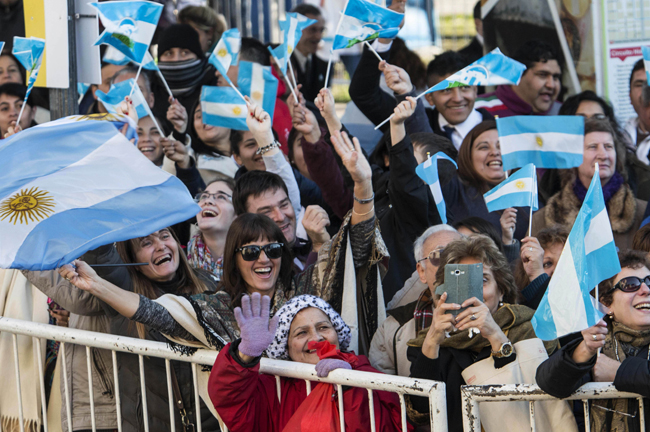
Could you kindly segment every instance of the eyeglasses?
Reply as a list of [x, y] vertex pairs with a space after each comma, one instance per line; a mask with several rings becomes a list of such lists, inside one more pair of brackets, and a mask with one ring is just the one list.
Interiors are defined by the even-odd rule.
[[611, 289], [608, 293], [613, 291], [619, 289], [623, 292], [630, 293], [638, 291], [641, 287], [642, 283], [646, 283], [646, 286], [650, 286], [650, 274], [647, 277], [641, 278], [635, 276], [631, 276], [623, 278]]
[[244, 246], [239, 248], [234, 251], [237, 252], [241, 252], [242, 258], [246, 261], [254, 261], [258, 259], [262, 250], [269, 259], [276, 259], [281, 258], [283, 250], [282, 249], [284, 245], [283, 243], [272, 243], [262, 246], [254, 245]]
[[434, 266], [439, 266], [440, 264], [440, 259], [441, 255], [444, 250], [444, 248], [439, 248], [431, 251], [428, 255], [428, 256], [417, 261], [417, 262], [421, 262], [426, 260], [428, 259], [430, 263]]
[[205, 201], [211, 198], [215, 200], [222, 200], [231, 201], [232, 197], [232, 196], [224, 192], [218, 192], [214, 194], [206, 192], [203, 192], [198, 194], [194, 197], [194, 202], [199, 203]]

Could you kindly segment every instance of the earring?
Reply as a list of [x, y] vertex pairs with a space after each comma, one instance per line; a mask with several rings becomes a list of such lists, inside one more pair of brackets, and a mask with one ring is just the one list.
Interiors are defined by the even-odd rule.
[[503, 307], [504, 305], [503, 301], [499, 301], [498, 305], [499, 307]]

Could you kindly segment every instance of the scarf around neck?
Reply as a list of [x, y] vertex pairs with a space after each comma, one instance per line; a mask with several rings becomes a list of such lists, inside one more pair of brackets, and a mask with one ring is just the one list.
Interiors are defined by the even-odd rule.
[[[616, 172], [614, 174], [606, 184], [602, 186], [603, 194], [605, 203], [608, 203], [609, 201], [620, 188], [624, 184], [624, 178], [620, 173]], [[577, 175], [573, 185], [573, 191], [576, 196], [582, 205], [587, 193], [587, 188], [583, 185], [578, 176]]]
[[160, 70], [171, 90], [174, 96], [180, 96], [194, 91], [203, 81], [207, 75], [214, 72], [214, 68], [208, 63], [206, 58], [200, 58], [191, 60], [176, 62], [159, 62], [158, 66]]
[[187, 258], [190, 264], [194, 268], [199, 268], [207, 271], [211, 273], [216, 277], [218, 281], [221, 281], [223, 272], [223, 257], [214, 258], [209, 249], [205, 244], [201, 233], [198, 233], [194, 236], [193, 236], [188, 244], [187, 254]]

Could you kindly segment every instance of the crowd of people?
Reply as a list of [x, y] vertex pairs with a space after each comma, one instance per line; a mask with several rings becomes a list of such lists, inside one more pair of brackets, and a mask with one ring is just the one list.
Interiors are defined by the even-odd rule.
[[[304, 2], [291, 10], [316, 21], [305, 29], [290, 59], [298, 85], [294, 96], [264, 43], [243, 36], [238, 59], [271, 68], [279, 82], [273, 114], [248, 99], [247, 131], [204, 124], [200, 96], [202, 87], [230, 85], [207, 59], [227, 27], [223, 18], [206, 6], [188, 6], [175, 15], [177, 22], [160, 25], [155, 40], [158, 66], [174, 97], [169, 96], [161, 78], [135, 66], [101, 62], [102, 84], [93, 84], [80, 101], [81, 114], [107, 113], [96, 92], [134, 77], [153, 114], [137, 120], [137, 149], [155, 165], [181, 179], [201, 210], [196, 217], [141, 237], [103, 246], [54, 271], [0, 270], [0, 315], [111, 334], [164, 342], [185, 355], [201, 348], [220, 350], [216, 361], [199, 391], [204, 398], [197, 404], [190, 363], [171, 361], [176, 416], [170, 421], [165, 360], [148, 356], [143, 359], [149, 430], [191, 430], [200, 416], [204, 431], [221, 430], [215, 412], [231, 431], [279, 431], [298, 425], [314, 402], [303, 380], [283, 378], [277, 394], [275, 377], [259, 373], [261, 357], [313, 364], [320, 378], [339, 368], [442, 381], [446, 384], [448, 430], [462, 431], [461, 385], [478, 383], [535, 383], [551, 395], [564, 399], [586, 382], [613, 382], [616, 389], [650, 397], [650, 135], [650, 92], [642, 59], [635, 64], [629, 79], [629, 96], [637, 116], [621, 126], [609, 102], [589, 90], [560, 99], [564, 63], [553, 45], [540, 40], [524, 41], [510, 56], [527, 67], [518, 85], [501, 85], [489, 93], [477, 86], [459, 86], [416, 96], [481, 57], [484, 52], [479, 3], [475, 9], [477, 35], [465, 49], [440, 53], [427, 65], [399, 39], [376, 39], [350, 65], [349, 95], [360, 112], [376, 126], [392, 115], [374, 149], [367, 153], [337, 114], [334, 96], [325, 85], [327, 62], [317, 56], [325, 25], [322, 11]], [[599, 284], [599, 299], [608, 313], [594, 326], [549, 342], [537, 339], [531, 320], [544, 296], [594, 175], [599, 176], [622, 271]], [[505, 179], [495, 116], [584, 116], [584, 157], [579, 168], [537, 170], [540, 209], [533, 213], [526, 207], [490, 212], [482, 196]], [[21, 377], [42, 367], [46, 377], [50, 430], [86, 431], [92, 429], [88, 387], [93, 387], [96, 430], [118, 429], [111, 352], [72, 345], [63, 359], [55, 342], [43, 347], [43, 365], [30, 341], [21, 339]], [[633, 399], [601, 399], [589, 404], [591, 425], [584, 423], [584, 406], [558, 400], [535, 411], [548, 430], [639, 431], [639, 403]], [[15, 124], [26, 94], [25, 72], [7, 45], [0, 55], [0, 136], [5, 139], [37, 124], [40, 112], [47, 114], [47, 98], [35, 91], [26, 100], [20, 124]], [[142, 390], [137, 356], [117, 352], [122, 431], [143, 431]], [[483, 295], [453, 303], [439, 288], [445, 284], [445, 265], [482, 264]], [[484, 430], [528, 430], [528, 409], [496, 402], [481, 410]], [[342, 392], [346, 431], [370, 431], [369, 395], [365, 389], [351, 388]], [[373, 390], [374, 423], [380, 431], [401, 431], [400, 402], [395, 394]], [[416, 173], [416, 167], [440, 151], [458, 164], [440, 160], [439, 179], [447, 213], [441, 216], [431, 188]], [[430, 413], [427, 398], [407, 397], [408, 430], [429, 430]], [[40, 390], [37, 379], [23, 390], [24, 399], [32, 401], [24, 413], [26, 430], [40, 431]], [[0, 420], [3, 431], [19, 431], [17, 402], [8, 393], [0, 395]], [[533, 357], [537, 360], [527, 381], [512, 382], [508, 371]], [[0, 365], [13, 364], [10, 334], [0, 334]], [[70, 391], [72, 424], [68, 424], [64, 390]], [[405, 1], [394, 0], [388, 8], [404, 13]], [[229, 68], [227, 76], [237, 86], [237, 65]], [[0, 383], [16, 386], [7, 372]], [[336, 391], [319, 402], [338, 399]]]

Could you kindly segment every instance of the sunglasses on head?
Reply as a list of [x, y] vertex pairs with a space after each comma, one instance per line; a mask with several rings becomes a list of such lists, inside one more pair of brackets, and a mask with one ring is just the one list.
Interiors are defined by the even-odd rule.
[[650, 286], [650, 274], [647, 277], [641, 278], [635, 276], [631, 276], [623, 278], [617, 283], [614, 286], [609, 292], [619, 289], [624, 292], [629, 293], [638, 291], [641, 287], [642, 283], [644, 283], [648, 286]]
[[418, 260], [419, 263], [428, 259], [430, 263], [434, 266], [439, 266], [440, 264], [440, 259], [441, 255], [444, 250], [444, 248], [440, 248], [432, 250], [427, 257]]
[[283, 250], [282, 249], [284, 245], [283, 243], [271, 243], [263, 246], [254, 245], [244, 246], [239, 248], [234, 252], [241, 252], [242, 258], [246, 261], [254, 261], [258, 259], [262, 250], [269, 259], [276, 259], [281, 258]]

